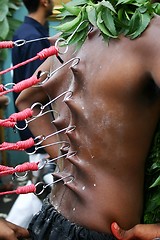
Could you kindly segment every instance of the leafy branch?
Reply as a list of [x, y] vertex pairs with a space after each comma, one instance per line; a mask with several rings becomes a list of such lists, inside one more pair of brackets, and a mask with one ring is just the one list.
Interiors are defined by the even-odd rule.
[[[0, 9], [0, 28], [1, 30], [0, 41], [9, 40], [11, 40], [12, 36], [13, 33], [15, 29], [19, 26], [20, 23], [21, 22], [13, 18], [13, 15], [15, 11], [19, 8], [22, 2], [20, 1], [22, 0], [4, 0], [1, 2]], [[2, 50], [1, 48], [0, 53], [0, 67], [2, 67], [2, 64], [5, 59], [7, 55], [7, 51], [4, 49]]]
[[95, 2], [92, 0], [74, 0], [64, 5], [59, 9], [60, 13], [59, 15], [63, 22], [55, 28], [62, 33], [61, 36], [66, 39], [68, 43], [83, 43], [86, 39], [89, 28], [91, 25], [98, 28], [102, 35], [105, 40], [109, 41], [110, 38], [118, 38], [122, 34], [130, 38], [130, 39], [134, 39], [141, 35], [142, 33], [147, 27], [151, 20], [154, 15], [160, 13], [160, 3], [154, 3], [152, 4], [150, 0], [114, 0], [106, 1], [104, 0]]

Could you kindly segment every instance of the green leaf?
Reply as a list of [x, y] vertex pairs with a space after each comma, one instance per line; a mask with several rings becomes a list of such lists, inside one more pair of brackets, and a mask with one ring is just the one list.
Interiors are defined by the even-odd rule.
[[100, 4], [105, 7], [109, 9], [116, 14], [116, 11], [113, 6], [109, 1], [105, 1], [103, 0]]
[[4, 41], [7, 36], [9, 32], [9, 26], [7, 18], [5, 17], [3, 21], [1, 22], [0, 23], [0, 29], [3, 29], [3, 31], [1, 31], [1, 37]]
[[[0, 8], [0, 22], [2, 22], [5, 18], [8, 13], [9, 9], [7, 4], [2, 3], [1, 7]], [[5, 2], [6, 2], [6, 1], [5, 0]]]
[[11, 12], [18, 10], [20, 5], [22, 5], [22, 2], [18, 1], [17, 0], [17, 4], [15, 4], [11, 2], [8, 3], [8, 8], [9, 6], [10, 11], [13, 11]]
[[80, 24], [82, 15], [81, 16], [81, 12], [80, 12], [77, 17], [73, 19], [73, 20], [62, 24], [54, 27], [55, 29], [63, 32], [65, 31], [68, 32], [74, 30], [72, 29], [76, 29], [76, 27]]
[[107, 35], [107, 37], [116, 38], [118, 37], [112, 35], [106, 27], [101, 16], [101, 12], [99, 12], [98, 15], [97, 21], [97, 25], [100, 30], [103, 34]]
[[150, 187], [151, 188], [158, 186], [160, 186], [160, 175]]
[[122, 4], [128, 4], [132, 2], [132, 0], [118, 0], [117, 5]]
[[122, 8], [118, 10], [118, 20], [121, 21], [122, 21], [123, 16], [124, 12], [124, 9]]
[[129, 35], [131, 39], [134, 39], [138, 37], [146, 28], [150, 22], [151, 18], [148, 13], [145, 13], [140, 15], [141, 17], [140, 26], [136, 31], [136, 32], [130, 35]]
[[96, 22], [97, 16], [96, 15], [96, 11], [94, 7], [92, 6], [87, 6], [86, 9], [86, 11], [88, 15], [88, 19], [90, 23], [94, 26], [97, 26]]
[[84, 5], [88, 3], [88, 0], [71, 0], [73, 1], [68, 1], [70, 2], [66, 3], [66, 5], [71, 6], [79, 6]]
[[63, 6], [65, 10], [66, 10], [73, 15], [77, 16], [80, 12], [80, 8], [75, 6], [71, 6], [65, 5], [63, 2], [62, 4]]
[[13, 17], [8, 17], [8, 21], [9, 27], [9, 29], [10, 27], [9, 32], [7, 36], [7, 40], [13, 39], [12, 38], [13, 34], [16, 28], [17, 29], [20, 25], [21, 23], [22, 22], [16, 19], [11, 18]]
[[106, 9], [103, 9], [102, 14], [102, 18], [106, 27], [110, 32], [113, 36], [117, 37], [117, 32], [115, 26], [114, 19], [111, 13], [108, 9], [104, 8]]
[[130, 21], [130, 23], [128, 35], [136, 32], [137, 30], [137, 25], [138, 27], [141, 23], [141, 16], [139, 12], [140, 11], [136, 11], [133, 15]]

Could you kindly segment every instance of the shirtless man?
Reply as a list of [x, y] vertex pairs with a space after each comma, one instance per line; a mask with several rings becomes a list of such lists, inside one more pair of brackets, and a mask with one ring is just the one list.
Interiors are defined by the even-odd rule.
[[[103, 39], [98, 29], [94, 29], [88, 34], [88, 38], [75, 56], [80, 59], [79, 63], [71, 67], [72, 77], [67, 80], [67, 84], [58, 84], [58, 92], [68, 91], [63, 102], [63, 108], [58, 109], [58, 103], [56, 109], [59, 114], [58, 119], [53, 123], [58, 130], [63, 129], [67, 123], [69, 127], [65, 135], [69, 144], [68, 154], [64, 161], [63, 170], [54, 175], [55, 179], [62, 179], [53, 190], [50, 200], [45, 201], [42, 211], [34, 217], [29, 229], [33, 239], [54, 239], [58, 240], [71, 239], [115, 239], [111, 232], [111, 224], [116, 221], [123, 229], [129, 229], [140, 223], [143, 207], [144, 169], [145, 163], [160, 115], [160, 64], [159, 60], [160, 50], [159, 40], [160, 36], [160, 17], [155, 16], [142, 36], [134, 40], [122, 36], [118, 39], [111, 39], [108, 45]], [[41, 121], [41, 129], [37, 123], [38, 119], [30, 125], [31, 130], [35, 136], [41, 134], [49, 134], [51, 129], [47, 121]], [[30, 105], [32, 100], [28, 97], [30, 91], [37, 91], [34, 89], [23, 92], [17, 101], [17, 105], [20, 111]], [[43, 86], [40, 92], [46, 92], [51, 100], [55, 97], [54, 79], [56, 79], [56, 75]], [[50, 156], [56, 153], [50, 150]], [[40, 100], [34, 96], [33, 101]]]

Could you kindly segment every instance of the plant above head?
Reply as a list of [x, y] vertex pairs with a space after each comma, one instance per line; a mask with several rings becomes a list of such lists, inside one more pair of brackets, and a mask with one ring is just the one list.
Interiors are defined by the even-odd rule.
[[61, 17], [64, 22], [55, 28], [61, 32], [62, 32], [61, 36], [66, 39], [68, 43], [77, 43], [84, 42], [87, 36], [88, 31], [90, 26], [97, 27], [100, 31], [104, 39], [108, 41], [111, 38], [118, 38], [122, 34], [130, 38], [130, 39], [134, 39], [141, 35], [141, 33], [145, 30], [153, 16], [160, 13], [160, 3], [151, 3], [151, 0], [112, 0], [108, 1], [104, 0], [100, 1], [88, 0], [74, 0], [66, 4], [62, 4], [62, 8], [58, 10], [60, 11], [59, 17]]
[[[15, 11], [19, 8], [22, 3], [22, 1], [20, 0], [2, 0], [0, 6], [0, 28], [1, 30], [0, 41], [9, 40], [11, 40], [12, 36], [13, 33], [15, 29], [19, 26], [20, 23], [21, 22], [13, 18], [13, 15]], [[0, 65], [2, 61], [3, 62], [6, 57], [6, 53], [7, 54], [5, 49], [1, 50], [0, 51]]]

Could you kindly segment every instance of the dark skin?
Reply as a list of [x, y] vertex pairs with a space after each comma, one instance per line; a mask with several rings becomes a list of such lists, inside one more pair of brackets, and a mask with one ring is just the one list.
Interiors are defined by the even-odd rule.
[[[63, 84], [58, 85], [56, 90], [70, 90], [74, 93], [63, 102], [64, 105], [58, 110], [58, 103], [55, 109], [60, 113], [58, 123], [54, 125], [58, 129], [63, 129], [67, 125], [77, 127], [72, 131], [67, 131], [65, 137], [69, 143], [68, 155], [63, 164], [63, 169], [60, 173], [56, 174], [57, 178], [70, 175], [74, 177], [73, 181], [66, 180], [58, 184], [51, 197], [51, 202], [66, 218], [75, 223], [90, 229], [106, 233], [111, 233], [111, 224], [116, 221], [123, 229], [129, 229], [140, 223], [142, 214], [143, 204], [144, 168], [146, 158], [148, 154], [155, 130], [160, 118], [160, 64], [159, 60], [160, 50], [159, 40], [160, 36], [160, 17], [155, 17], [151, 22], [149, 26], [142, 36], [134, 40], [130, 40], [122, 35], [118, 40], [110, 40], [109, 45], [105, 43], [100, 35], [98, 30], [94, 29], [88, 36], [88, 38], [79, 51], [75, 55], [80, 58], [80, 62], [76, 66], [71, 67], [72, 77], [69, 76], [68, 85]], [[30, 106], [31, 100], [28, 96], [33, 90], [29, 89], [18, 99], [17, 104], [20, 110]], [[41, 88], [52, 100], [55, 96], [54, 81], [52, 80]], [[41, 131], [36, 125], [36, 120], [30, 126], [35, 136]], [[49, 129], [49, 122], [43, 121], [43, 129]], [[137, 238], [127, 238], [130, 239], [146, 239], [143, 237]], [[36, 100], [40, 100], [40, 95]]]
[[5, 109], [9, 102], [9, 98], [8, 97], [4, 95], [5, 96], [0, 96], [0, 107], [1, 109]]
[[111, 226], [112, 232], [117, 239], [122, 240], [152, 240], [159, 237], [160, 240], [160, 224], [138, 224], [131, 229], [127, 230], [126, 231], [120, 228], [117, 224], [118, 223], [113, 223]]
[[31, 239], [29, 238], [29, 234], [28, 230], [25, 229], [12, 223], [7, 221], [3, 219], [0, 219], [0, 240], [17, 240], [21, 238], [26, 239]]

